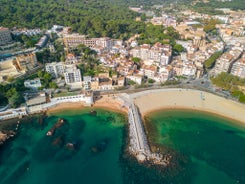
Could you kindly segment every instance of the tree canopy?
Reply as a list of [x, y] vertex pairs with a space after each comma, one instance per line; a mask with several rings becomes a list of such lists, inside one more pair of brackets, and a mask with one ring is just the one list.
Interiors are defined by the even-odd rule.
[[222, 54], [221, 50], [220, 52], [218, 52], [214, 53], [211, 57], [204, 62], [204, 65], [206, 69], [211, 69], [214, 65], [216, 61]]
[[14, 27], [23, 27], [32, 28], [37, 27], [45, 29], [51, 28], [55, 24], [69, 26], [76, 32], [94, 37], [107, 36], [117, 38], [127, 36], [128, 31], [132, 30], [133, 32], [138, 31], [143, 23], [135, 22], [135, 17], [141, 14], [132, 11], [128, 8], [128, 4], [121, 0], [110, 1], [108, 0], [99, 0], [101, 1], [93, 0], [47, 0], [1, 0], [0, 3], [1, 10], [0, 21], [0, 25], [11, 28]]
[[245, 95], [240, 89], [240, 88], [245, 86], [245, 79], [240, 78], [224, 72], [223, 72], [218, 75], [218, 76], [211, 78], [211, 81], [217, 86], [222, 88], [222, 89], [230, 91], [233, 96], [238, 98], [239, 101], [245, 103]]

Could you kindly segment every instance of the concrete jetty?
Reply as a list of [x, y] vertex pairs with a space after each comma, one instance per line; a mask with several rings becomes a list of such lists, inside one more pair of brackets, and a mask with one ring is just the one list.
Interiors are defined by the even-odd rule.
[[124, 94], [119, 97], [126, 103], [123, 104], [128, 107], [128, 111], [129, 131], [130, 143], [129, 148], [129, 152], [136, 157], [139, 162], [151, 161], [152, 162], [156, 164], [164, 165], [168, 165], [168, 161], [164, 155], [155, 153], [152, 153], [149, 146], [141, 117], [138, 110], [136, 106], [131, 99], [127, 94]]

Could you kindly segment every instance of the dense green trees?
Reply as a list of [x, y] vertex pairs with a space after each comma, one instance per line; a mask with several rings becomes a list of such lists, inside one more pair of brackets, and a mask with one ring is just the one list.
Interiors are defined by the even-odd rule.
[[52, 88], [56, 89], [58, 87], [56, 83], [52, 81], [52, 75], [50, 73], [43, 71], [39, 70], [37, 74], [41, 81], [42, 85], [41, 89], [42, 88]]
[[89, 0], [75, 0], [71, 1], [63, 0], [31, 0], [33, 1], [25, 0], [1, 0], [0, 5], [1, 9], [0, 24], [7, 27], [24, 27], [31, 28], [38, 27], [48, 29], [54, 24], [58, 24], [66, 26], [71, 26], [73, 30], [82, 34], [86, 34], [92, 37], [108, 36], [116, 38], [128, 36], [128, 30], [132, 30], [134, 32], [138, 32], [137, 28], [141, 23], [137, 23], [134, 21], [136, 16], [139, 16], [139, 14], [128, 9], [127, 4], [121, 0], [117, 1], [99, 0], [101, 1]]
[[91, 56], [95, 57], [97, 54], [98, 53], [94, 50], [93, 50], [86, 46], [82, 44], [80, 44], [80, 45], [76, 47], [76, 48], [71, 51], [77, 56], [81, 56], [82, 54], [83, 58], [84, 59], [85, 59], [90, 56]]
[[218, 0], [213, 0], [206, 3], [200, 2], [196, 4], [193, 8], [194, 8], [200, 12], [201, 13], [219, 14], [222, 13], [214, 9], [219, 8], [229, 8], [235, 10], [243, 10], [245, 9], [245, 5], [244, 0], [235, 0], [223, 2], [222, 3]]
[[11, 88], [6, 92], [5, 97], [8, 98], [8, 102], [11, 107], [15, 108], [19, 106], [20, 104], [24, 102], [24, 98], [20, 92], [16, 90], [18, 89], [15, 88]]
[[8, 103], [8, 99], [5, 97], [3, 93], [0, 93], [0, 107], [3, 106], [7, 105]]
[[178, 53], [183, 52], [184, 51], [184, 47], [182, 45], [178, 44], [176, 44], [175, 46], [174, 44], [173, 50]]
[[24, 80], [22, 79], [16, 79], [16, 80], [10, 83], [6, 84], [0, 84], [0, 106], [2, 105], [6, 105], [6, 103], [9, 103], [12, 107], [16, 107], [20, 105], [20, 104], [24, 102], [24, 99], [22, 94], [25, 89], [26, 91], [26, 88], [24, 86]]
[[209, 20], [204, 20], [204, 30], [207, 34], [208, 33], [216, 29], [216, 24], [220, 22], [216, 19], [211, 19]]
[[35, 45], [39, 40], [41, 36], [39, 35], [34, 36], [20, 35], [15, 35], [17, 36], [13, 36], [13, 39], [18, 42], [20, 42], [25, 45], [26, 48], [35, 47]]
[[214, 53], [211, 57], [204, 62], [204, 65], [206, 69], [210, 69], [214, 66], [215, 62], [222, 54], [222, 52], [220, 51], [215, 53]]
[[56, 40], [54, 43], [55, 52], [50, 52], [49, 48], [48, 50], [47, 48], [41, 51], [36, 53], [37, 59], [39, 62], [46, 63], [53, 62], [64, 61], [65, 59], [65, 55], [63, 43], [60, 43], [62, 42]]
[[169, 40], [168, 43], [169, 43], [173, 46], [176, 44], [174, 40], [179, 38], [179, 35], [176, 30], [172, 27], [168, 27], [166, 28], [162, 26], [156, 26], [151, 24], [147, 24], [145, 28], [140, 35], [139, 39], [138, 37], [139, 44], [145, 44], [143, 43], [149, 44], [153, 44], [157, 42], [164, 43], [166, 42], [163, 40]]
[[245, 95], [240, 89], [245, 86], [245, 79], [242, 79], [236, 76], [234, 76], [230, 74], [223, 72], [218, 75], [218, 76], [211, 78], [211, 81], [217, 86], [222, 88], [222, 89], [230, 91], [233, 96], [238, 98], [239, 101], [244, 103], [245, 101]]

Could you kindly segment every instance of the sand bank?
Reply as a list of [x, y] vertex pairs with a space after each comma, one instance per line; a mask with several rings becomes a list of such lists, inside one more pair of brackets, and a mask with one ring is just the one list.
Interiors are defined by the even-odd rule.
[[133, 94], [131, 97], [133, 98], [136, 105], [138, 106], [142, 116], [145, 116], [146, 114], [156, 110], [163, 109], [189, 109], [208, 112], [216, 114], [241, 122], [245, 124], [245, 105], [234, 101], [217, 96], [213, 94], [201, 91], [188, 89], [189, 90], [183, 89], [163, 89], [161, 90], [151, 90]]

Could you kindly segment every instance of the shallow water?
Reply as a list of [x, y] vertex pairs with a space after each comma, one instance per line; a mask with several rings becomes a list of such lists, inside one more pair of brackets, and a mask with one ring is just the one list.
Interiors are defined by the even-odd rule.
[[189, 157], [189, 162], [187, 163], [189, 175], [192, 175], [191, 180], [184, 180], [180, 183], [191, 183], [195, 184], [216, 183], [228, 184], [235, 183], [245, 183], [245, 127], [220, 117], [205, 113], [189, 111], [181, 111], [183, 110], [174, 111], [168, 110], [170, 111], [161, 111], [153, 113], [147, 117], [148, 131], [152, 132], [151, 141], [154, 144], [163, 145], [176, 151], [179, 153]]
[[[120, 183], [131, 184], [146, 184], [150, 183], [155, 184], [159, 183], [172, 184], [177, 183], [184, 184], [225, 183], [223, 184], [244, 183], [245, 159], [245, 131], [244, 127], [229, 124], [232, 122], [208, 114], [185, 111], [164, 111], [151, 114], [147, 119], [147, 128], [152, 144], [156, 144], [173, 155], [174, 161], [171, 167], [168, 168], [150, 167], [137, 163], [133, 158], [123, 152], [126, 146], [127, 134], [125, 130], [127, 126], [127, 120], [124, 115], [100, 109], [96, 109], [98, 115], [91, 115], [88, 108], [79, 111], [68, 110], [56, 113], [44, 119], [42, 124], [35, 118], [28, 122], [22, 122], [20, 128], [16, 137], [8, 142], [0, 148], [0, 184], [47, 184], [51, 183], [68, 184], [78, 183], [91, 184], [95, 183], [108, 184]], [[64, 118], [66, 123], [55, 131], [54, 135], [49, 137], [45, 134], [52, 128], [59, 118]], [[67, 146], [67, 143], [72, 143], [74, 147]]]
[[[0, 159], [0, 183], [32, 184], [71, 183], [121, 183], [122, 179], [121, 169], [118, 164], [119, 156], [121, 152], [122, 144], [122, 129], [126, 120], [123, 115], [102, 110], [97, 110], [97, 116], [90, 115], [88, 110], [82, 111], [69, 111], [57, 113], [49, 117], [44, 121], [44, 125], [39, 125], [37, 119], [33, 119], [32, 123], [23, 123], [17, 136], [11, 141], [1, 148]], [[57, 121], [60, 117], [66, 120], [66, 124], [56, 130], [52, 137], [45, 136], [48, 131]], [[75, 147], [74, 150], [66, 147], [66, 143], [74, 143]]]

